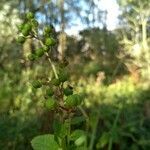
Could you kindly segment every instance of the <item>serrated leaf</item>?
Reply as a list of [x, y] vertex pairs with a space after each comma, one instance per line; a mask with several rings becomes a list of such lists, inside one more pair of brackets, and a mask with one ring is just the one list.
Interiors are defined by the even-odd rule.
[[32, 148], [35, 150], [59, 150], [59, 146], [58, 145], [54, 139], [54, 135], [48, 134], [44, 135], [41, 135], [34, 138], [33, 139], [31, 142]]

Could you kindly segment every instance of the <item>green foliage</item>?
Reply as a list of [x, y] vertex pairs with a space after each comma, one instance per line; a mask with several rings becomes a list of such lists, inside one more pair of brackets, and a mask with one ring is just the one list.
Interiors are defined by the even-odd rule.
[[51, 150], [49, 149], [58, 150], [59, 148], [59, 147], [55, 140], [54, 141], [54, 136], [49, 134], [45, 135], [41, 135], [34, 138], [31, 142], [32, 146], [34, 150]]
[[[73, 94], [73, 89], [67, 88], [70, 87], [68, 84], [66, 89], [65, 86], [65, 82], [70, 80], [69, 79], [69, 74], [66, 68], [68, 64], [68, 62], [66, 59], [62, 60], [58, 66], [57, 71], [54, 64], [49, 55], [48, 50], [52, 48], [56, 43], [56, 41], [53, 37], [52, 32], [52, 28], [47, 26], [44, 29], [42, 38], [38, 36], [38, 23], [35, 18], [33, 20], [33, 16], [32, 13], [28, 13], [27, 15], [26, 13], [27, 22], [23, 24], [23, 28], [19, 29], [19, 30], [24, 36], [24, 38], [35, 38], [40, 44], [42, 48], [37, 48], [35, 51], [28, 55], [28, 59], [32, 61], [36, 59], [40, 59], [42, 56], [46, 55], [47, 58], [48, 56], [48, 60], [52, 69], [53, 73], [54, 76], [49, 80], [49, 75], [46, 79], [46, 76], [43, 76], [42, 79], [35, 80], [32, 82], [32, 86], [36, 89], [41, 88], [46, 88], [45, 102], [44, 106], [48, 109], [47, 110], [55, 111], [57, 116], [62, 117], [58, 122], [55, 121], [54, 131], [54, 135], [47, 135], [35, 137], [32, 141], [32, 145], [33, 149], [38, 150], [42, 149], [46, 150], [51, 148], [52, 149], [58, 149], [58, 146], [55, 140], [56, 139], [62, 149], [65, 149], [70, 147], [71, 146], [69, 141], [70, 139], [71, 126], [69, 110], [73, 111], [77, 106], [81, 104], [82, 100], [81, 96], [77, 94]], [[82, 136], [75, 140], [75, 145], [80, 146], [84, 141], [86, 136]], [[59, 68], [59, 67], [63, 65], [63, 67]], [[65, 98], [65, 95], [69, 97]], [[61, 140], [61, 143], [59, 143], [59, 140]], [[65, 118], [66, 113], [67, 111], [67, 115]], [[54, 140], [54, 136], [55, 134], [55, 138]], [[21, 43], [23, 43], [22, 40]], [[62, 116], [63, 113], [63, 118]]]

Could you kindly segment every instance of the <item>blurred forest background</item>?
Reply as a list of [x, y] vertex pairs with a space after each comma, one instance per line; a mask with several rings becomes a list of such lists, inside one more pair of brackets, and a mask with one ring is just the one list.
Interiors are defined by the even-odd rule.
[[[32, 138], [38, 135], [52, 132], [53, 113], [45, 111], [41, 104], [44, 99], [42, 95], [42, 90], [34, 91], [29, 83], [37, 77], [42, 77], [51, 74], [49, 70], [49, 65], [43, 56], [42, 60], [34, 63], [27, 61], [27, 55], [37, 46], [35, 42], [29, 39], [22, 45], [17, 44], [16, 39], [18, 32], [17, 25], [24, 21], [24, 12], [33, 11], [40, 24], [41, 32], [45, 25], [52, 25], [57, 29], [56, 34], [58, 40], [58, 44], [53, 51], [54, 58], [62, 60], [61, 56], [65, 56], [70, 61], [69, 68], [71, 75], [71, 84], [75, 86], [75, 90], [81, 93], [84, 97], [84, 104], [82, 105], [89, 118], [89, 127], [87, 133], [89, 144], [94, 149], [100, 149], [107, 150], [109, 142], [112, 142], [112, 150], [150, 150], [150, 0], [117, 0], [120, 9], [119, 24], [116, 29], [109, 31], [106, 24], [107, 12], [100, 9], [94, 0], [4, 0], [0, 0], [0, 150], [30, 150], [31, 146], [30, 142]], [[83, 30], [79, 31], [79, 35], [72, 35], [65, 31], [74, 25], [75, 20], [80, 20]], [[74, 124], [75, 128], [84, 128], [84, 118]]]

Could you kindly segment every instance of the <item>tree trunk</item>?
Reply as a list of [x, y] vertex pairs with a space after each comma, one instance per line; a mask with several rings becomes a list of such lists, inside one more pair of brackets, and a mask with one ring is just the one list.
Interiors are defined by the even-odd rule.
[[61, 23], [60, 27], [61, 29], [59, 37], [58, 36], [59, 42], [58, 49], [59, 55], [58, 57], [61, 61], [64, 57], [64, 54], [66, 46], [66, 40], [65, 25], [65, 18], [64, 14], [65, 16], [64, 7], [64, 0], [60, 0], [60, 7], [61, 19]]

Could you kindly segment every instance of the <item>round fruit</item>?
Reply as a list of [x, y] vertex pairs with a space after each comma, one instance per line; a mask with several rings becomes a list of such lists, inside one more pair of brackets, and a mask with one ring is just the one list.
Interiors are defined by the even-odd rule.
[[80, 96], [78, 94], [75, 94], [68, 96], [65, 101], [64, 103], [66, 107], [72, 107], [80, 105], [82, 100]]
[[44, 32], [49, 34], [50, 33], [52, 32], [52, 28], [50, 26], [46, 26], [44, 29]]
[[72, 107], [76, 106], [76, 102], [73, 96], [71, 95], [69, 96], [65, 99], [64, 104], [66, 107]]
[[24, 29], [28, 31], [31, 31], [32, 27], [31, 24], [27, 23], [26, 23], [23, 28]]
[[80, 95], [76, 94], [72, 95], [75, 97], [76, 101], [76, 105], [80, 105], [82, 101], [82, 97]]
[[49, 51], [49, 47], [48, 47], [44, 45], [43, 48], [44, 51], [47, 52]]
[[68, 96], [73, 94], [73, 90], [70, 88], [68, 87], [64, 89], [64, 93], [67, 97]]
[[55, 78], [56, 79], [52, 79], [52, 81], [51, 81], [53, 85], [58, 86], [60, 84], [60, 80]]
[[19, 31], [22, 31], [24, 27], [24, 24], [20, 24], [22, 25], [18, 25], [17, 27]]
[[29, 54], [28, 57], [29, 60], [32, 61], [36, 59], [36, 55], [34, 54]]
[[59, 74], [59, 80], [62, 82], [64, 82], [68, 80], [69, 76], [67, 72], [63, 71]]
[[24, 36], [28, 36], [30, 32], [29, 30], [24, 28], [22, 31], [22, 33]]
[[54, 110], [57, 106], [56, 100], [52, 98], [50, 98], [46, 100], [45, 104], [46, 108], [50, 110]]
[[36, 56], [41, 57], [44, 55], [44, 50], [41, 48], [37, 49], [35, 52]]
[[17, 40], [18, 43], [24, 43], [26, 39], [25, 38], [24, 36], [19, 36]]
[[38, 27], [39, 23], [36, 21], [38, 20], [32, 19], [31, 23], [33, 28], [34, 26], [35, 28]]
[[34, 18], [34, 14], [32, 12], [28, 12], [26, 15], [26, 18], [29, 19], [29, 20]]
[[52, 88], [46, 90], [46, 95], [51, 96], [49, 97], [53, 96], [54, 92]]
[[51, 38], [46, 38], [45, 43], [46, 46], [54, 46], [56, 42], [55, 39]]
[[42, 86], [41, 82], [37, 80], [38, 81], [33, 81], [32, 84], [33, 87], [36, 88], [40, 88]]

